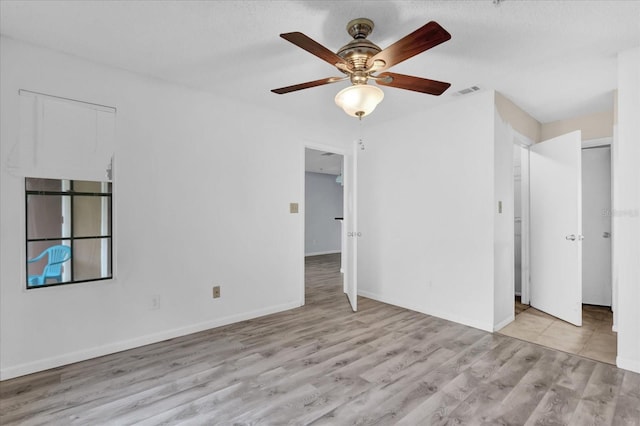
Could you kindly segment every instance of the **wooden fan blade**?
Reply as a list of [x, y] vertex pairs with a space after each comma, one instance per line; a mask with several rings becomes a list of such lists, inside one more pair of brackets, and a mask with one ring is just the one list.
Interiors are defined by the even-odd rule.
[[384, 65], [377, 67], [377, 71], [381, 71], [389, 68], [420, 53], [436, 46], [450, 39], [451, 35], [433, 20], [375, 55], [366, 62], [368, 67], [373, 65], [375, 61], [383, 61]]
[[392, 87], [409, 90], [425, 93], [438, 96], [448, 89], [452, 85], [449, 83], [443, 82], [390, 72], [386, 72], [376, 76], [376, 84]]
[[332, 83], [345, 80], [350, 77], [330, 77], [332, 78], [327, 78], [308, 82], [294, 85], [270, 90], [274, 93], [279, 94], [284, 94], [300, 90]]
[[288, 33], [280, 34], [281, 37], [290, 42], [316, 56], [334, 66], [338, 63], [348, 65], [344, 59], [304, 34], [300, 32], [292, 32]]

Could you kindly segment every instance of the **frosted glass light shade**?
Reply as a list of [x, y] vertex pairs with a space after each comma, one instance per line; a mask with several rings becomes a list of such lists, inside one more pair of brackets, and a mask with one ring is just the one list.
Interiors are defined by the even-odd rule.
[[356, 117], [368, 116], [384, 98], [384, 93], [380, 88], [364, 84], [350, 86], [342, 90], [336, 95], [335, 100], [336, 104], [342, 108], [347, 114]]

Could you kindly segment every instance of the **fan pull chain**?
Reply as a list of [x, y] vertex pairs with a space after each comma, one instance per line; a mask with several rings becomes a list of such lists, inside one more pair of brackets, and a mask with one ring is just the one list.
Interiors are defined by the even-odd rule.
[[362, 116], [360, 116], [359, 119], [359, 135], [358, 144], [360, 148], [360, 150], [364, 150], [365, 148], [363, 140], [363, 131]]

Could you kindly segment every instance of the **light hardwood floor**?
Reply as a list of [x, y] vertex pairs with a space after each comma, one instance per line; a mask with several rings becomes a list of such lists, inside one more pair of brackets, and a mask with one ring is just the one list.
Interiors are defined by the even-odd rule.
[[451, 424], [521, 425], [525, 424], [622, 425], [640, 424], [640, 375], [608, 365], [497, 334], [493, 334], [360, 297], [358, 314], [352, 313], [341, 289], [337, 255], [310, 257], [307, 262], [307, 301], [304, 307], [191, 335], [0, 383], [0, 423], [25, 425], [180, 424], [190, 425], [307, 424], [345, 425], [358, 424], [444, 425]]

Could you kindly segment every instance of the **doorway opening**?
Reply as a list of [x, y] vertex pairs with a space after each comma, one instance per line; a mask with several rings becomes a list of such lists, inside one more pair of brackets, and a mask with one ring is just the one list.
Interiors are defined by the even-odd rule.
[[519, 146], [514, 146], [514, 265], [515, 321], [502, 329], [500, 333], [615, 365], [617, 346], [617, 334], [613, 329], [613, 317], [614, 301], [612, 297], [611, 249], [611, 165], [610, 141], [584, 141], [581, 152], [582, 228], [582, 297], [581, 301], [582, 327], [574, 326], [530, 305], [529, 295], [527, 239], [528, 229], [528, 175], [528, 150]]
[[343, 263], [345, 233], [343, 229], [344, 207], [344, 183], [343, 179], [344, 165], [344, 157], [341, 153], [306, 147], [305, 152], [305, 205], [304, 211], [305, 217], [304, 238], [305, 278], [305, 289], [304, 294], [305, 304], [320, 302], [334, 292], [344, 293], [343, 277]]

